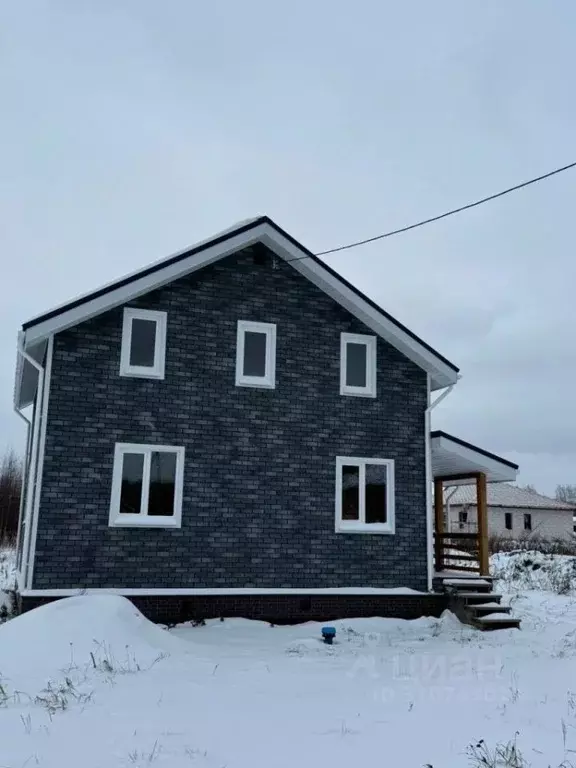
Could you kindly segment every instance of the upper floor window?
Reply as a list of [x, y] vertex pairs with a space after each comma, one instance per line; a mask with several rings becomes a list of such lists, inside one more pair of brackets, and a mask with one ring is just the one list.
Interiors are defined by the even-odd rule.
[[118, 526], [180, 527], [181, 518], [184, 456], [184, 448], [171, 446], [117, 443], [115, 448], [109, 525]]
[[376, 336], [341, 333], [340, 387], [340, 395], [368, 396], [376, 397]]
[[236, 386], [245, 386], [271, 388], [275, 388], [276, 344], [276, 324], [245, 321], [238, 321], [237, 334], [236, 375]]
[[394, 533], [394, 510], [395, 498], [394, 461], [390, 459], [336, 457], [336, 531], [355, 533]]
[[126, 376], [163, 379], [165, 366], [166, 328], [166, 322], [167, 316], [165, 312], [133, 308], [124, 308], [120, 370], [120, 376]]

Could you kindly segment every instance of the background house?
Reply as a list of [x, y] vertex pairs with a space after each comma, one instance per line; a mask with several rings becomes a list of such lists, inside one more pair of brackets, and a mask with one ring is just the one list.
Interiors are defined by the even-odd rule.
[[[533, 535], [546, 539], [573, 539], [573, 516], [576, 510], [576, 506], [524, 489], [506, 483], [488, 484], [487, 493], [489, 534], [517, 538]], [[475, 531], [477, 524], [476, 490], [473, 485], [445, 489], [445, 507], [448, 530], [452, 532], [461, 531]]]

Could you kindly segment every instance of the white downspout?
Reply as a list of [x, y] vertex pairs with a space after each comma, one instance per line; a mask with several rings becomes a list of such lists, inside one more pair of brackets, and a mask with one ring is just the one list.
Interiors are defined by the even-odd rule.
[[[45, 369], [24, 350], [25, 337], [22, 333], [19, 337], [18, 353], [38, 371], [38, 383], [34, 410], [32, 434], [32, 442], [29, 465], [25, 467], [24, 479], [26, 483], [24, 519], [22, 515], [22, 501], [24, 497], [24, 482], [23, 484], [18, 535], [19, 537], [22, 520], [26, 521], [21, 561], [21, 567], [19, 573], [19, 589], [25, 588], [29, 566], [29, 548], [31, 529], [31, 518], [35, 489], [36, 471], [38, 456], [38, 442], [44, 391]], [[28, 424], [30, 430], [30, 420], [17, 410], [15, 405], [15, 410]]]
[[[428, 553], [427, 552], [428, 569], [428, 574], [427, 585], [428, 591], [432, 591], [432, 587], [434, 568], [434, 538], [433, 519], [432, 486], [433, 480], [432, 473], [431, 450], [431, 412], [443, 399], [449, 395], [456, 384], [449, 385], [432, 403], [431, 400], [430, 376], [428, 373], [427, 380], [427, 407], [425, 411], [425, 459], [426, 493], [427, 529]], [[462, 378], [459, 374], [458, 379]]]
[[16, 582], [18, 590], [23, 587], [21, 575], [21, 568], [23, 556], [23, 550], [20, 549], [20, 541], [22, 533], [23, 511], [25, 496], [26, 498], [25, 487], [27, 478], [28, 460], [30, 449], [31, 425], [31, 421], [22, 413], [14, 401], [13, 408], [14, 412], [26, 423], [26, 444], [24, 459], [22, 465], [22, 480], [20, 492], [17, 535], [16, 540], [16, 565]]

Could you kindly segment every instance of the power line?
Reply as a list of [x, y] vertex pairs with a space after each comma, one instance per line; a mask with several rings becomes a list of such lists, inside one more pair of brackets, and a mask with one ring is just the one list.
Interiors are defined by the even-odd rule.
[[[576, 167], [576, 161], [540, 176], [526, 181], [489, 196], [441, 214], [404, 227], [387, 232], [376, 236], [327, 250], [317, 253], [317, 257], [350, 249], [396, 235], [440, 220], [488, 202], [553, 176], [570, 169]], [[294, 261], [309, 258], [309, 256], [302, 256], [288, 261]]]

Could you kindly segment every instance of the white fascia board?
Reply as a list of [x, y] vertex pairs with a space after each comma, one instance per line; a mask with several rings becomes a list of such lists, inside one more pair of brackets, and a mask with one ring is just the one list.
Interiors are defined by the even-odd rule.
[[315, 260], [310, 258], [295, 244], [266, 222], [261, 224], [173, 263], [167, 263], [165, 267], [160, 266], [149, 274], [131, 279], [127, 284], [110, 290], [94, 299], [88, 299], [77, 306], [28, 327], [26, 331], [26, 346], [132, 300], [235, 252], [261, 241], [320, 289], [349, 311], [377, 334], [394, 346], [431, 376], [431, 386], [434, 391], [456, 383], [458, 376], [457, 372], [349, 287]]
[[21, 349], [23, 349], [25, 345], [25, 336], [24, 332], [20, 330], [17, 336], [17, 356], [15, 374], [13, 397], [13, 404], [16, 409], [20, 409], [22, 407], [21, 400], [21, 392], [23, 372], [24, 363], [24, 359], [21, 353]]
[[432, 454], [436, 449], [452, 455], [464, 465], [473, 465], [473, 469], [467, 468], [460, 469], [455, 468], [454, 474], [458, 474], [461, 472], [472, 471], [485, 472], [488, 482], [511, 482], [516, 480], [518, 471], [504, 463], [478, 452], [454, 442], [443, 436], [432, 438]]
[[312, 259], [302, 258], [303, 254], [294, 244], [283, 237], [269, 226], [265, 225], [267, 230], [262, 241], [287, 261], [291, 261], [293, 267], [309, 280], [360, 320], [377, 334], [430, 374], [432, 391], [457, 383], [459, 373], [441, 360], [366, 301], [334, 275], [324, 269], [322, 265]]
[[51, 318], [29, 327], [26, 331], [26, 345], [30, 344], [49, 335], [59, 332], [123, 304], [210, 264], [224, 257], [249, 246], [262, 239], [262, 226], [258, 226], [223, 242], [209, 247], [201, 251], [142, 277], [134, 279], [127, 284], [111, 290], [96, 298], [84, 302]]
[[38, 363], [42, 366], [47, 343], [46, 339], [42, 340], [34, 345], [26, 345], [26, 335], [22, 330], [18, 334], [17, 347], [17, 360], [15, 376], [14, 403], [15, 407], [19, 410], [32, 404], [34, 400], [39, 374], [38, 370], [25, 359], [19, 351], [24, 348], [29, 355]]

